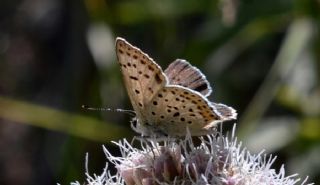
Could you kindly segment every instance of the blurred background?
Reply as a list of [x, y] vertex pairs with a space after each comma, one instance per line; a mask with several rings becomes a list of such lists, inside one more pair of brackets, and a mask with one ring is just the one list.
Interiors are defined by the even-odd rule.
[[[272, 168], [278, 169], [284, 163], [288, 175], [299, 173], [302, 179], [309, 175], [309, 182], [320, 182], [320, 66], [320, 40], [319, 35], [320, 13], [320, 0], [271, 0], [267, 1], [251, 0], [178, 0], [174, 1], [168, 0], [159, 1], [151, 0], [94, 0], [74, 1], [52, 0], [22, 0], [16, 1], [2, 0], [0, 8], [0, 184], [65, 184], [77, 180], [82, 184], [85, 179], [85, 153], [89, 152], [89, 172], [99, 174], [103, 171], [106, 161], [102, 148], [103, 143], [115, 156], [119, 152], [111, 142], [125, 137], [130, 140], [135, 135], [129, 125], [130, 116], [121, 113], [90, 111], [81, 109], [82, 104], [97, 107], [132, 109], [122, 81], [119, 65], [116, 60], [114, 44], [116, 36], [122, 37], [147, 53], [164, 68], [177, 58], [186, 59], [203, 71], [214, 88], [210, 100], [224, 103], [238, 110], [237, 130], [236, 135], [243, 141], [243, 145], [255, 154], [263, 150], [278, 157]], [[224, 123], [224, 131], [230, 131], [233, 123]]]

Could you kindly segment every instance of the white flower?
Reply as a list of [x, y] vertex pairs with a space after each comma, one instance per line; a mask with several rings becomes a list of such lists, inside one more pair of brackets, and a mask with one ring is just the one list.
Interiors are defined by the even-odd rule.
[[[237, 142], [237, 138], [234, 135], [234, 128], [231, 138], [223, 137], [220, 132], [202, 137], [195, 138], [199, 142], [193, 142], [192, 138], [188, 134], [184, 140], [175, 140], [171, 138], [165, 141], [158, 141], [154, 139], [140, 139], [141, 149], [134, 148], [126, 139], [115, 143], [119, 148], [121, 152], [121, 157], [112, 156], [106, 148], [103, 148], [109, 161], [115, 165], [118, 170], [117, 174], [113, 176], [108, 173], [107, 166], [102, 175], [98, 176], [94, 175], [93, 177], [87, 175], [87, 183], [90, 185], [111, 185], [115, 184], [138, 185], [164, 185], [168, 184], [179, 185], [200, 185], [204, 184], [225, 185], [289, 185], [298, 184], [301, 180], [295, 175], [286, 176], [283, 165], [278, 173], [271, 167], [277, 157], [268, 156], [262, 152], [256, 155], [252, 154], [247, 150], [241, 146], [241, 142]], [[307, 179], [299, 184], [306, 184]]]

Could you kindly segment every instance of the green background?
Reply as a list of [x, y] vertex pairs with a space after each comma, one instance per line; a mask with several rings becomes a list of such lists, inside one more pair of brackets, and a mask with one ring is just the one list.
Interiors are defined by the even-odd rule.
[[[177, 58], [183, 58], [199, 68], [207, 77], [213, 87], [213, 92], [209, 99], [232, 106], [238, 111], [237, 130], [236, 134], [246, 147], [253, 153], [258, 153], [265, 148], [266, 153], [279, 156], [272, 167], [278, 170], [284, 163], [287, 176], [298, 172], [303, 180], [309, 174], [309, 182], [320, 183], [320, 88], [319, 84], [320, 44], [319, 34], [320, 12], [320, 2], [313, 0], [221, 0], [217, 1], [201, 0], [142, 0], [132, 1], [116, 0], [110, 1], [96, 0], [74, 1], [52, 0], [29, 0], [13, 1], [5, 0], [0, 3], [0, 184], [64, 184], [77, 180], [82, 184], [85, 179], [85, 153], [89, 152], [89, 173], [101, 174], [106, 161], [102, 148], [103, 143], [115, 156], [120, 153], [110, 141], [125, 137], [130, 140], [135, 135], [129, 125], [130, 116], [122, 113], [85, 111], [81, 108], [82, 104], [97, 107], [132, 109], [122, 82], [120, 70], [115, 55], [114, 41], [116, 37], [122, 37], [147, 53], [164, 68]], [[224, 131], [231, 131], [232, 121], [223, 125]]]

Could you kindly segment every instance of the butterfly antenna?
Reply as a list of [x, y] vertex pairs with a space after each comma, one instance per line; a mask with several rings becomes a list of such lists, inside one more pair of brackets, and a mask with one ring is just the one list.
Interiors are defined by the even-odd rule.
[[82, 108], [87, 110], [96, 111], [104, 111], [119, 112], [129, 114], [131, 116], [135, 117], [136, 115], [135, 111], [131, 110], [119, 109], [103, 108], [90, 107], [86, 105], [82, 105]]

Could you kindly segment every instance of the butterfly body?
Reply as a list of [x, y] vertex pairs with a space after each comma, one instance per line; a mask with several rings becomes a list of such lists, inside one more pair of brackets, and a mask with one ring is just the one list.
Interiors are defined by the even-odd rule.
[[220, 122], [227, 120], [235, 119], [236, 115], [235, 110], [225, 105], [221, 104], [212, 103], [206, 98], [211, 92], [211, 88], [204, 75], [196, 68], [192, 66], [186, 61], [179, 59], [175, 61], [163, 72], [160, 66], [151, 58], [140, 50], [121, 38], [116, 38], [116, 52], [123, 76], [125, 85], [132, 105], [136, 113], [136, 117], [133, 122], [132, 127], [136, 132], [140, 133], [144, 136], [185, 136], [188, 128], [192, 135], [203, 135], [212, 132], [212, 128]]

